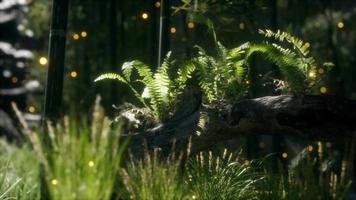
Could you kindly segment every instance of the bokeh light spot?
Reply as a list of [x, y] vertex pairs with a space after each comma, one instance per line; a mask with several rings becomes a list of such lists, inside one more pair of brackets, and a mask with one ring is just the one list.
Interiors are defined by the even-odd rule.
[[48, 62], [47, 58], [45, 57], [40, 57], [39, 62], [41, 65], [46, 65]]
[[325, 86], [321, 86], [323, 87], [320, 87], [320, 93], [324, 94], [327, 93], [327, 88]]
[[175, 31], [177, 31], [175, 27], [171, 27], [170, 30], [170, 32], [173, 34], [177, 32]]
[[75, 71], [71, 71], [70, 74], [70, 75], [72, 78], [76, 78], [78, 75], [79, 74]]
[[142, 19], [147, 20], [149, 17], [148, 13], [145, 12], [141, 15]]

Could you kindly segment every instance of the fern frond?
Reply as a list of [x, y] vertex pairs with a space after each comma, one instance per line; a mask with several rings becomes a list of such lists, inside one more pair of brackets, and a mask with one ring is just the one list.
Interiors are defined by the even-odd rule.
[[168, 70], [170, 66], [171, 60], [170, 61], [171, 52], [168, 52], [161, 66], [159, 66], [154, 76], [156, 83], [160, 88], [160, 92], [162, 95], [163, 100], [167, 103], [168, 103], [168, 93], [170, 88], [173, 84], [168, 74]]
[[214, 84], [216, 78], [215, 77], [216, 74], [211, 70], [211, 63], [209, 63], [209, 59], [208, 56], [201, 56], [193, 60], [196, 65], [196, 71], [199, 83], [199, 85], [205, 94], [209, 103], [213, 102], [217, 99], [216, 92], [216, 87]]
[[106, 73], [104, 74], [103, 74], [97, 77], [94, 81], [95, 82], [96, 82], [109, 79], [110, 80], [116, 80], [120, 82], [126, 83], [127, 85], [127, 81], [120, 75], [116, 73]]
[[300, 39], [296, 37], [295, 37], [290, 34], [286, 32], [282, 32], [279, 30], [276, 32], [273, 31], [268, 29], [264, 30], [261, 30], [260, 28], [259, 33], [263, 35], [267, 38], [271, 38], [278, 41], [282, 42], [286, 41], [288, 43], [292, 45], [293, 49], [294, 49], [303, 56], [307, 56], [309, 52], [308, 50], [308, 46]]
[[229, 50], [229, 55], [225, 58], [230, 59], [234, 59], [238, 57], [244, 53], [249, 47], [249, 42], [247, 42], [235, 48]]
[[178, 89], [179, 89], [181, 90], [185, 88], [187, 80], [191, 78], [193, 72], [195, 71], [196, 67], [193, 61], [188, 61], [179, 68], [177, 73], [176, 82]]
[[153, 76], [151, 69], [146, 65], [140, 61], [135, 60], [133, 64], [134, 64], [135, 68], [142, 79], [142, 82], [146, 85], [148, 92], [150, 100], [151, 107], [152, 107], [157, 116], [161, 116], [164, 112], [165, 108], [166, 108], [164, 100], [164, 97], [161, 91], [160, 85], [158, 85]]
[[132, 61], [130, 62], [125, 62], [122, 66], [122, 72], [124, 76], [127, 79], [125, 80], [131, 81], [131, 77], [132, 71], [134, 67], [134, 62], [136, 61]]
[[219, 42], [217, 42], [217, 49], [218, 55], [220, 59], [224, 60], [228, 57], [228, 53], [229, 53], [227, 48], [224, 46]]
[[137, 90], [133, 87], [132, 86], [124, 77], [119, 74], [115, 73], [106, 73], [97, 77], [94, 81], [95, 82], [101, 81], [104, 80], [116, 80], [125, 84], [129, 87], [134, 94], [137, 99], [147, 108], [150, 108], [146, 103], [144, 99], [141, 96]]
[[259, 44], [251, 44], [250, 48], [246, 54], [246, 62], [252, 54], [257, 53], [264, 55], [268, 60], [276, 64], [279, 68], [286, 79], [290, 87], [294, 92], [299, 94], [304, 92], [305, 88], [305, 81], [306, 77], [303, 71], [299, 67], [297, 58], [287, 53], [287, 54], [279, 48], [269, 44], [265, 43]]
[[238, 62], [234, 63], [235, 72], [235, 76], [238, 82], [241, 83], [245, 80], [247, 73], [247, 66], [245, 61], [243, 60], [239, 60]]

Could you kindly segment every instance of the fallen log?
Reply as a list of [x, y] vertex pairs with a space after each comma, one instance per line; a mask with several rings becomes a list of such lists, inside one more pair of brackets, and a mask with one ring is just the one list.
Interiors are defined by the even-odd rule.
[[[191, 139], [194, 147], [200, 149], [206, 148], [221, 141], [233, 139], [242, 135], [246, 136], [251, 135], [275, 135], [299, 137], [304, 139], [321, 140], [327, 140], [344, 139], [351, 136], [356, 129], [356, 101], [326, 95], [314, 96], [304, 96], [280, 95], [278, 96], [269, 96], [253, 99], [247, 99], [231, 104], [216, 107], [200, 105], [200, 101], [192, 101], [191, 99], [187, 105], [183, 103], [181, 107], [191, 111], [188, 116], [186, 111], [183, 117], [179, 117], [179, 108], [172, 119], [154, 128], [130, 136], [132, 145], [136, 145], [145, 140], [150, 147], [165, 148], [170, 147], [173, 142], [185, 144]], [[203, 112], [207, 114], [208, 118], [203, 133], [197, 135], [197, 127], [200, 117]]]

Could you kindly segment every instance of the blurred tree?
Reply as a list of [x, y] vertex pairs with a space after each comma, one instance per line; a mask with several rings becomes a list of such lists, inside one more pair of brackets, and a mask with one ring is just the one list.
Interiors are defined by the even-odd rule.
[[29, 74], [29, 70], [36, 56], [28, 49], [33, 49], [35, 46], [34, 31], [24, 25], [28, 22], [24, 15], [28, 10], [30, 5], [25, 1], [4, 0], [0, 2], [0, 30], [1, 28], [0, 37], [0, 110], [4, 110], [10, 114], [12, 110], [10, 104], [12, 101], [17, 103], [22, 110], [27, 112], [25, 118], [32, 120], [38, 120], [40, 116], [33, 115], [31, 114], [36, 112], [37, 106], [31, 103], [27, 104], [28, 95], [36, 90], [40, 85], [38, 81], [31, 78]]

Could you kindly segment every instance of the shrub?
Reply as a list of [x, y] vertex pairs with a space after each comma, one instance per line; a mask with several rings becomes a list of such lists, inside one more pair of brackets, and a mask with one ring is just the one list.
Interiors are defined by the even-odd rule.
[[43, 133], [30, 130], [17, 110], [18, 115], [24, 127], [24, 132], [31, 144], [43, 168], [44, 192], [47, 188], [49, 197], [43, 197], [55, 200], [86, 199], [100, 200], [110, 199], [114, 186], [122, 154], [126, 143], [119, 144], [119, 137], [120, 133], [119, 128], [111, 128], [109, 120], [105, 117], [103, 112], [99, 105], [99, 101], [97, 101], [94, 111], [91, 125], [85, 120], [79, 121], [65, 117], [62, 124], [53, 125], [49, 122], [47, 130]]

